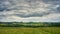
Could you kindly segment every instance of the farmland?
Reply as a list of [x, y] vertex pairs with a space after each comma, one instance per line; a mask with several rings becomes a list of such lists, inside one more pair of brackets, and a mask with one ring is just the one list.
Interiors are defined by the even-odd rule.
[[24, 27], [0, 27], [0, 34], [60, 34], [60, 27], [42, 27], [36, 28]]

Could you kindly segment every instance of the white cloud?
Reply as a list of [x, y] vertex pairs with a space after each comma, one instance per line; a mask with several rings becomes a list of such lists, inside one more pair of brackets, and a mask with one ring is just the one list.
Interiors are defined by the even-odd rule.
[[[60, 13], [59, 15], [60, 12], [58, 11], [57, 10], [58, 7], [60, 7], [59, 5], [60, 5], [58, 2], [60, 1], [56, 1], [48, 0], [50, 1], [46, 0], [10, 0], [6, 1], [8, 0], [3, 1], [5, 0], [2, 1], [0, 0], [1, 1], [0, 8], [1, 9], [0, 12], [0, 19], [1, 17], [0, 21], [59, 21], [60, 20], [59, 16], [60, 18]], [[47, 2], [46, 3], [46, 1], [47, 1]], [[3, 6], [3, 7], [2, 8], [2, 6]]]

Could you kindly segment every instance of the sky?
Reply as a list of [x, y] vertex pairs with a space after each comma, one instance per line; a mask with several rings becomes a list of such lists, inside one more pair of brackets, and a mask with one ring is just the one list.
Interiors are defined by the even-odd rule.
[[12, 22], [16, 21], [17, 22], [23, 21], [24, 22], [32, 22], [30, 21], [35, 22], [60, 22], [60, 0], [0, 0], [0, 22]]

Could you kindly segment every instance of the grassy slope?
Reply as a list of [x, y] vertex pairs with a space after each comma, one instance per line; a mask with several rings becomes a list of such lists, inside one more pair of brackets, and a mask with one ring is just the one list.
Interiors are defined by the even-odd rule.
[[60, 27], [47, 27], [35, 28], [23, 28], [25, 27], [21, 28], [17, 27], [18, 28], [14, 27], [0, 27], [0, 34], [60, 34]]

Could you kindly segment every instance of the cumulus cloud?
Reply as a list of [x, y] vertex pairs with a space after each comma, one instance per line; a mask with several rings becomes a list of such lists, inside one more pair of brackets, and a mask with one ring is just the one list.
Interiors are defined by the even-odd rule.
[[[60, 18], [60, 13], [59, 15], [60, 11], [60, 0], [0, 0], [0, 21], [58, 21], [60, 20], [59, 16]], [[5, 19], [6, 19], [7, 20], [5, 20]]]

